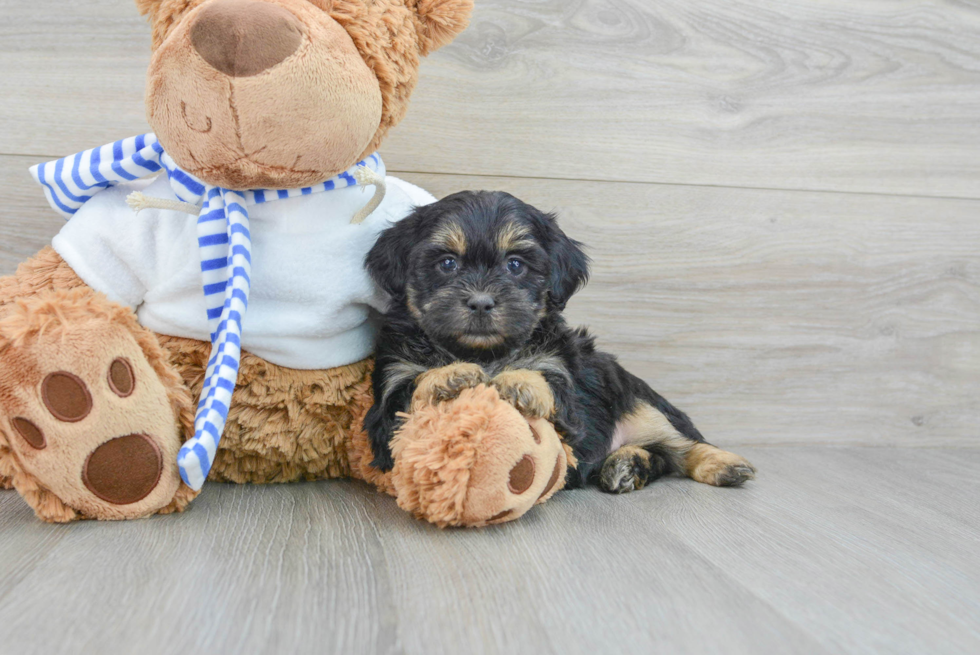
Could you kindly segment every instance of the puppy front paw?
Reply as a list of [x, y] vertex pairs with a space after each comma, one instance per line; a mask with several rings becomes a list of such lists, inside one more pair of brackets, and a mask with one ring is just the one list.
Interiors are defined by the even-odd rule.
[[554, 396], [549, 385], [540, 372], [520, 369], [521, 370], [507, 370], [497, 375], [490, 383], [497, 389], [501, 397], [529, 418], [550, 418], [554, 412], [555, 406]]
[[457, 398], [464, 389], [472, 388], [482, 384], [489, 384], [490, 378], [479, 364], [457, 362], [443, 367], [426, 371], [417, 378], [415, 391], [412, 400], [413, 410]]

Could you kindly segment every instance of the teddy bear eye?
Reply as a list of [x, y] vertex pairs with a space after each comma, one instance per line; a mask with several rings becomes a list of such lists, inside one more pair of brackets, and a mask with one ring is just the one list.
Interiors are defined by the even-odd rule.
[[455, 257], [444, 257], [439, 263], [439, 268], [442, 272], [446, 273], [450, 273], [455, 272], [458, 268], [458, 263]]

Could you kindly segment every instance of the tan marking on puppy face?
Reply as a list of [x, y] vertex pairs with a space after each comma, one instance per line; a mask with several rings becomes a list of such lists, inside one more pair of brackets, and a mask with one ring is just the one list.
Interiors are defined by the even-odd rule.
[[704, 443], [697, 443], [689, 449], [684, 462], [684, 473], [696, 481], [717, 486], [736, 486], [755, 477], [756, 469], [745, 459], [735, 454]]
[[465, 255], [467, 245], [466, 238], [461, 226], [455, 223], [447, 223], [437, 229], [431, 238], [432, 243], [442, 246], [448, 251], [452, 252], [458, 255]]
[[513, 222], [509, 222], [502, 227], [497, 234], [496, 243], [497, 248], [500, 253], [505, 254], [511, 251], [534, 246], [535, 242], [530, 238], [530, 230], [527, 226]]
[[500, 345], [505, 341], [505, 337], [501, 335], [475, 335], [463, 334], [457, 337], [457, 341], [461, 344], [468, 347], [478, 349], [489, 349]]
[[422, 320], [422, 314], [417, 305], [417, 290], [410, 286], [409, 285], [406, 290], [406, 304], [409, 311], [416, 320]]

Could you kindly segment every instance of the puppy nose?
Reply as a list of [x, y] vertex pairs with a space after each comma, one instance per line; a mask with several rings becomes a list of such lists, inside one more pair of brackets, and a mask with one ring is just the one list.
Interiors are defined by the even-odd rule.
[[487, 294], [475, 294], [469, 298], [467, 305], [471, 311], [479, 313], [487, 313], [494, 308], [495, 304], [494, 298]]
[[279, 5], [259, 0], [212, 0], [203, 7], [195, 18], [190, 30], [190, 38], [193, 46], [204, 60], [216, 70], [233, 77], [246, 77], [256, 75], [280, 63], [297, 50], [302, 40], [301, 22], [294, 14]]

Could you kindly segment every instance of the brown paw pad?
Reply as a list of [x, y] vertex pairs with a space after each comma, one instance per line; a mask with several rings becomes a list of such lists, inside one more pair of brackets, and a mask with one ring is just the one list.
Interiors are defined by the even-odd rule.
[[134, 503], [146, 497], [156, 487], [163, 471], [163, 460], [159, 447], [148, 436], [141, 434], [134, 434], [113, 439], [101, 445], [90, 454], [85, 463], [82, 476], [85, 486], [94, 494], [107, 502], [118, 505]]
[[513, 494], [518, 495], [522, 494], [528, 490], [533, 484], [535, 475], [535, 468], [534, 461], [530, 455], [525, 455], [511, 470], [509, 476], [508, 487]]
[[47, 446], [45, 437], [41, 428], [31, 421], [22, 417], [15, 417], [11, 422], [14, 429], [32, 448], [39, 450], [43, 449]]
[[108, 378], [108, 384], [112, 391], [121, 398], [127, 398], [134, 392], [136, 384], [135, 375], [131, 364], [125, 358], [116, 358], [110, 366]]
[[554, 490], [558, 482], [563, 469], [563, 459], [559, 456], [556, 460], [554, 468], [545, 489], [540, 496], [539, 500], [545, 497]]
[[65, 370], [49, 374], [44, 380], [41, 387], [41, 395], [43, 403], [50, 413], [58, 420], [71, 423], [80, 421], [86, 418], [93, 408], [93, 402], [91, 394], [86, 384], [77, 376]]

